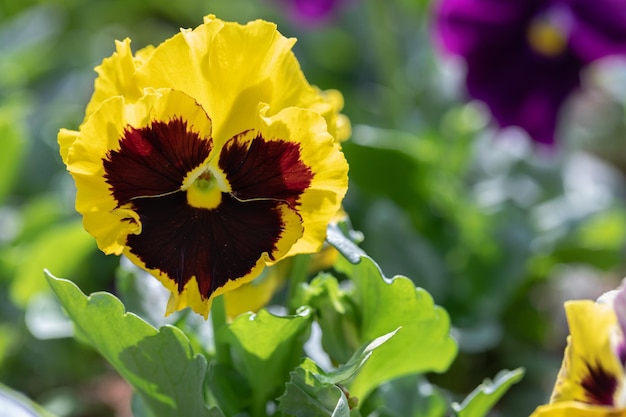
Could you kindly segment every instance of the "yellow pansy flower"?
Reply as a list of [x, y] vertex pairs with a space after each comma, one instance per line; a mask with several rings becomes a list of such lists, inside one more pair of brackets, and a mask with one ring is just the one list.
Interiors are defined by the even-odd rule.
[[76, 210], [83, 215], [84, 228], [95, 237], [100, 249], [107, 254], [123, 254], [160, 280], [171, 293], [167, 314], [188, 306], [206, 317], [213, 298], [254, 279], [265, 267], [293, 254], [318, 252], [325, 238], [327, 224], [338, 211], [347, 188], [347, 163], [337, 143], [351, 133], [348, 120], [339, 113], [343, 102], [338, 91], [320, 91], [307, 82], [291, 49], [295, 41], [282, 36], [273, 24], [259, 20], [243, 25], [222, 21], [210, 15], [195, 30], [183, 30], [159, 46], [145, 48], [133, 55], [128, 40], [116, 43], [116, 52], [96, 68], [95, 90], [78, 131], [61, 129], [58, 138], [62, 158], [77, 185]]
[[626, 325], [626, 290], [620, 289], [605, 294], [596, 302], [586, 300], [568, 301], [565, 305], [570, 331], [563, 361], [549, 404], [538, 407], [531, 417], [581, 417], [585, 416], [626, 417], [626, 343], [624, 330]]

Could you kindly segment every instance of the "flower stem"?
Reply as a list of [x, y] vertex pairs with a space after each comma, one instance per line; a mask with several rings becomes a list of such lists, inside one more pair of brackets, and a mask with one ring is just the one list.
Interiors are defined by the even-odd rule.
[[225, 304], [223, 294], [213, 299], [210, 313], [213, 330], [215, 349], [215, 355], [216, 359], [219, 363], [226, 364], [230, 364], [230, 354], [228, 344], [222, 342], [219, 334], [222, 328], [227, 327], [227, 318]]
[[310, 262], [311, 260], [311, 255], [307, 254], [301, 254], [293, 257], [293, 260], [291, 268], [289, 272], [289, 285], [286, 304], [293, 313], [299, 306], [292, 305], [292, 301], [296, 294], [298, 287], [307, 280]]

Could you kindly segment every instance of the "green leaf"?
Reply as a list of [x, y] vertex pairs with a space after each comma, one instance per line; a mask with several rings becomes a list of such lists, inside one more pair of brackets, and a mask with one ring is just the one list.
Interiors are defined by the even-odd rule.
[[381, 346], [394, 336], [396, 335], [399, 329], [396, 330], [381, 336], [375, 339], [354, 353], [352, 357], [344, 364], [339, 367], [335, 370], [320, 376], [320, 380], [323, 382], [336, 384], [345, 382], [356, 374], [363, 366], [375, 350]]
[[0, 408], [3, 416], [20, 417], [54, 417], [53, 415], [40, 406], [21, 394], [9, 388], [2, 384], [0, 384]]
[[520, 381], [524, 375], [524, 371], [521, 367], [512, 371], [504, 370], [498, 373], [493, 381], [486, 380], [480, 385], [464, 400], [462, 404], [453, 403], [452, 407], [458, 417], [484, 417], [507, 391], [514, 384]]
[[416, 288], [411, 280], [405, 277], [396, 277], [390, 280], [385, 278], [376, 264], [368, 256], [363, 256], [358, 264], [353, 264], [342, 258], [336, 263], [336, 268], [351, 278], [355, 287], [354, 297], [357, 308], [361, 315], [360, 336], [363, 343], [400, 328], [394, 337], [374, 352], [350, 385], [350, 392], [363, 399], [381, 383], [406, 375], [428, 372], [443, 372], [449, 367], [457, 352], [457, 346], [450, 334], [450, 320], [444, 309], [434, 305], [432, 298], [424, 289]]
[[12, 187], [16, 178], [19, 173], [23, 155], [26, 149], [26, 140], [27, 136], [19, 124], [14, 121], [21, 116], [15, 111], [10, 111], [10, 108], [0, 108], [0, 138], [2, 138], [2, 152], [0, 152], [0, 202], [4, 199]]
[[47, 273], [47, 280], [73, 322], [78, 337], [95, 348], [133, 387], [154, 416], [182, 415], [192, 417], [206, 417], [211, 415], [203, 400], [203, 383], [205, 378], [207, 365], [205, 357], [194, 354], [188, 339], [180, 329], [170, 326], [165, 326], [157, 330], [134, 314], [125, 312], [123, 304], [111, 294], [100, 292], [85, 296], [75, 284], [67, 280], [56, 278]]
[[446, 396], [436, 387], [429, 383], [423, 375], [412, 375], [393, 380], [382, 384], [374, 393], [367, 398], [360, 408], [364, 415], [376, 415], [382, 417], [440, 417], [448, 414], [449, 402]]
[[10, 289], [11, 298], [19, 306], [24, 306], [33, 295], [47, 289], [46, 282], [42, 275], [44, 268], [57, 271], [62, 275], [70, 275], [88, 255], [96, 251], [96, 245], [94, 240], [84, 229], [80, 221], [71, 221], [48, 229], [41, 234], [22, 254], [23, 261], [19, 265]]
[[281, 317], [273, 315], [265, 310], [261, 310], [256, 314], [249, 313], [238, 316], [229, 326], [223, 327], [216, 337], [222, 342], [230, 345], [234, 368], [248, 381], [251, 393], [252, 416], [259, 416], [264, 415], [267, 402], [279, 395], [288, 377], [288, 373], [298, 364], [299, 359], [302, 355], [302, 348], [309, 335], [312, 321], [312, 315], [310, 309], [302, 309], [296, 315]]
[[336, 224], [330, 224], [327, 228], [327, 235], [326, 239], [328, 243], [334, 247], [348, 260], [353, 263], [358, 263], [361, 257], [365, 255], [364, 251], [356, 245], [356, 243], [346, 237], [340, 228], [340, 225]]
[[357, 373], [369, 358], [374, 350], [378, 348], [395, 335], [397, 330], [378, 338], [357, 351], [347, 363], [335, 370], [327, 373], [318, 366], [310, 358], [305, 358], [298, 368], [290, 374], [290, 380], [287, 384], [285, 392], [279, 399], [279, 410], [289, 415], [300, 417], [319, 417], [323, 416], [342, 417], [349, 417], [352, 409], [358, 404], [358, 399], [354, 397], [349, 397], [347, 392], [340, 388], [340, 384], [345, 383]]
[[358, 334], [358, 319], [353, 301], [348, 293], [341, 289], [336, 278], [329, 274], [320, 274], [309, 283], [300, 285], [296, 295], [293, 299], [293, 304], [300, 305], [308, 305], [316, 311], [316, 319], [322, 330], [322, 337], [321, 341], [323, 349], [334, 363], [345, 363], [362, 343]]
[[323, 372], [310, 359], [305, 358], [303, 364], [290, 373], [290, 380], [286, 385], [285, 393], [279, 399], [279, 410], [289, 416], [306, 417], [320, 417], [324, 416], [343, 417], [348, 417], [350, 414], [350, 409], [347, 398], [341, 389], [337, 385], [322, 382], [319, 377]]

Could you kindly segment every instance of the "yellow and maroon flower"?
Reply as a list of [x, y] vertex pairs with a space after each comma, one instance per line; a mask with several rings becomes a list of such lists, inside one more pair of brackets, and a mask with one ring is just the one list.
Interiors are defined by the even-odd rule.
[[87, 231], [95, 237], [100, 249], [108, 254], [123, 254], [158, 278], [171, 292], [167, 313], [189, 306], [206, 317], [212, 298], [252, 280], [264, 267], [288, 256], [320, 250], [328, 223], [339, 209], [347, 187], [347, 164], [337, 142], [350, 136], [349, 121], [339, 113], [343, 104], [339, 92], [322, 92], [307, 83], [291, 50], [294, 40], [283, 37], [270, 22], [256, 21], [243, 25], [228, 23], [209, 15], [196, 30], [185, 30], [155, 48], [147, 47], [133, 56], [129, 40], [117, 43], [117, 51], [99, 66], [94, 92], [79, 131], [61, 130], [58, 138], [64, 163], [75, 180], [77, 190], [76, 205]]
[[622, 288], [605, 294], [596, 302], [585, 300], [569, 301], [565, 305], [570, 331], [563, 362], [549, 404], [538, 407], [531, 417], [541, 417], [626, 416], [626, 342], [625, 338], [626, 322], [626, 291]]

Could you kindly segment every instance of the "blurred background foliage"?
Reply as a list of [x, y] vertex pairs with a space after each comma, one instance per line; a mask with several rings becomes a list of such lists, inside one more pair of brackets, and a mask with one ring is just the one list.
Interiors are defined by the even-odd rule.
[[56, 137], [59, 127], [77, 128], [93, 88], [94, 67], [113, 52], [115, 39], [132, 38], [134, 50], [166, 40], [181, 27], [196, 27], [208, 12], [239, 23], [258, 18], [274, 21], [284, 35], [299, 38], [294, 50], [309, 81], [323, 89], [336, 88], [344, 94], [346, 113], [353, 123], [353, 137], [343, 148], [350, 164], [350, 189], [344, 205], [356, 229], [364, 233], [363, 247], [390, 277], [396, 273], [410, 277], [449, 312], [461, 352], [449, 371], [429, 379], [460, 398], [503, 368], [526, 367], [526, 376], [502, 401], [494, 414], [525, 417], [548, 397], [561, 360], [567, 332], [561, 302], [574, 298], [593, 298], [617, 285], [625, 274], [626, 212], [624, 196], [624, 157], [626, 65], [618, 60], [598, 63], [584, 72], [585, 91], [572, 96], [562, 114], [557, 149], [537, 149], [520, 130], [495, 131], [482, 104], [463, 101], [463, 67], [459, 62], [439, 55], [429, 35], [430, 9], [429, 0], [350, 0], [325, 21], [307, 24], [290, 20], [283, 13], [285, 0], [55, 0], [0, 0], [0, 382], [21, 392], [62, 416], [128, 416], [128, 387], [95, 352], [70, 338], [72, 330], [44, 281], [43, 267], [77, 282], [84, 292], [104, 290], [121, 293], [125, 287], [115, 281], [120, 259], [101, 254], [73, 209], [74, 186], [59, 157]]

